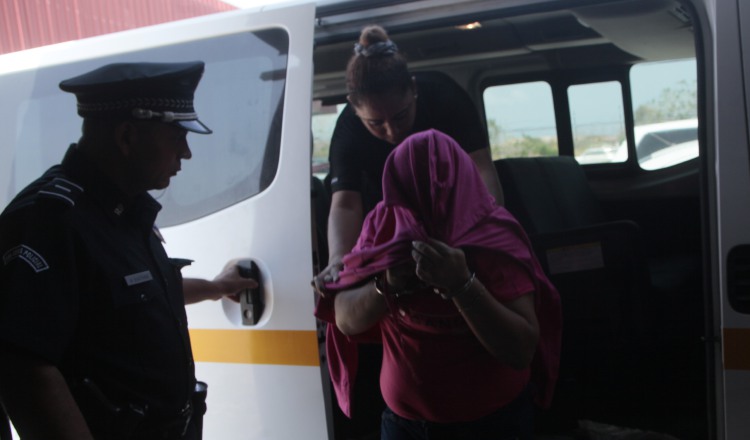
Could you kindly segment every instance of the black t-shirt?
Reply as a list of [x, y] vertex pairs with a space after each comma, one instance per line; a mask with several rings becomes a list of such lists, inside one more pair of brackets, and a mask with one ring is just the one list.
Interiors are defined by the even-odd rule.
[[82, 379], [90, 379], [115, 405], [148, 407], [147, 417], [156, 420], [175, 420], [190, 397], [195, 381], [194, 369], [179, 269], [171, 263], [153, 227], [160, 205], [146, 193], [128, 199], [94, 169], [72, 146], [62, 164], [53, 167], [19, 194], [0, 216], [0, 342], [45, 359], [58, 367], [69, 383], [92, 429], [96, 430], [97, 417], [86, 410], [85, 395], [77, 393]]
[[[329, 155], [331, 191], [348, 190], [357, 191], [362, 194], [365, 213], [369, 212], [382, 198], [382, 175], [386, 159], [396, 146], [372, 136], [354, 111], [351, 105], [347, 105], [338, 118], [331, 142]], [[436, 72], [415, 73], [418, 96], [415, 122], [412, 133], [434, 128], [451, 136], [469, 153], [489, 146], [487, 135], [474, 104], [464, 90], [446, 75]]]

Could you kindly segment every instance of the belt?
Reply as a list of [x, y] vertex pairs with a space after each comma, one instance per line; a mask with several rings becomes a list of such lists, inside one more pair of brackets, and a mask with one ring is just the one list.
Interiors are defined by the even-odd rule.
[[133, 437], [145, 440], [169, 440], [182, 439], [186, 434], [193, 415], [193, 406], [191, 401], [187, 401], [179, 413], [177, 417], [169, 420], [146, 420], [137, 430], [137, 434]]

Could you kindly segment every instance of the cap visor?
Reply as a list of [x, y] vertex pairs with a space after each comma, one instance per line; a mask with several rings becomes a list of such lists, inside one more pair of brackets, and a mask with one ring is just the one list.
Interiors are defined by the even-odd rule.
[[211, 134], [212, 130], [208, 128], [208, 127], [198, 120], [181, 120], [179, 121], [173, 121], [178, 125], [183, 128], [189, 131], [201, 134]]

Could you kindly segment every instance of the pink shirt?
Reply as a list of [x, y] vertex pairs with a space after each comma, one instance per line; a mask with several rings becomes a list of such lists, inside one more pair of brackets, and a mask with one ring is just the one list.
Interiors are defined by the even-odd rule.
[[509, 212], [496, 204], [483, 182], [473, 161], [450, 137], [435, 129], [411, 135], [391, 153], [386, 162], [383, 177], [383, 200], [365, 218], [357, 244], [343, 259], [344, 266], [339, 281], [325, 286], [332, 291], [344, 290], [364, 282], [398, 264], [411, 261], [411, 241], [434, 238], [476, 257], [473, 265], [479, 279], [502, 302], [533, 291], [540, 332], [536, 353], [529, 370], [519, 372], [502, 365], [490, 357], [464, 324], [460, 323], [452, 302], [444, 301], [433, 293], [413, 299], [402, 315], [398, 308], [365, 333], [352, 338], [345, 337], [336, 327], [333, 294], [320, 299], [314, 314], [329, 323], [326, 342], [329, 369], [341, 409], [349, 416], [352, 381], [358, 366], [356, 341], [382, 341], [386, 348], [385, 372], [382, 376], [383, 393], [394, 411], [408, 418], [447, 421], [481, 417], [511, 401], [529, 381], [534, 382], [535, 399], [542, 407], [550, 404], [557, 375], [561, 338], [560, 296], [544, 274], [525, 232]]
[[[380, 382], [383, 396], [390, 409], [406, 419], [431, 421], [444, 423], [475, 420], [497, 410], [513, 401], [529, 382], [530, 369], [516, 370], [497, 360], [485, 349], [471, 331], [453, 303], [428, 290], [422, 293], [389, 299], [389, 314], [380, 322], [384, 351]], [[483, 255], [481, 267], [474, 266], [483, 285], [502, 303], [534, 291], [534, 284], [522, 267], [509, 258], [501, 256]]]

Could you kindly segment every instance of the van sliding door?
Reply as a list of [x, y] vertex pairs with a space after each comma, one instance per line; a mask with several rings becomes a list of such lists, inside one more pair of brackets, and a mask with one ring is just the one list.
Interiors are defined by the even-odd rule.
[[310, 203], [310, 122], [314, 5], [274, 6], [229, 12], [4, 55], [0, 64], [0, 88], [3, 92], [0, 167], [0, 206], [48, 167], [60, 161], [69, 143], [79, 139], [81, 120], [75, 113], [75, 97], [56, 88], [59, 81], [112, 62], [176, 62], [202, 60], [207, 66], [195, 96], [196, 110], [214, 133], [208, 136], [188, 135], [192, 155], [166, 190], [152, 193], [163, 206], [157, 220], [169, 257], [193, 260], [183, 271], [184, 277], [213, 278], [228, 260], [238, 258], [255, 267], [263, 285], [253, 296], [243, 297], [246, 307], [229, 300], [203, 302], [187, 307], [198, 379], [209, 384], [203, 439], [248, 440], [329, 439], [314, 315]]
[[328, 439], [311, 281], [313, 274], [310, 207], [310, 120], [314, 7], [310, 5], [264, 11], [229, 14], [179, 30], [191, 39], [180, 46], [185, 55], [207, 59], [206, 72], [195, 99], [203, 120], [214, 129], [214, 135], [191, 139], [193, 157], [161, 199], [167, 201], [161, 221], [169, 255], [196, 260], [184, 270], [185, 276], [213, 277], [229, 259], [242, 258], [245, 265], [253, 265], [263, 286], [252, 296], [242, 297], [242, 305], [228, 300], [187, 306], [198, 379], [209, 383], [204, 439]]

